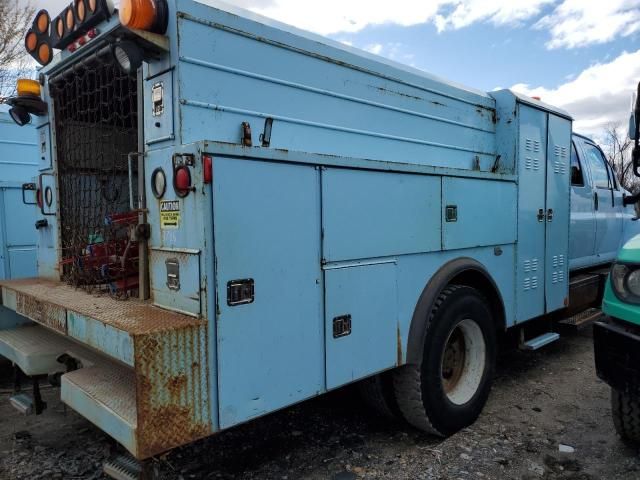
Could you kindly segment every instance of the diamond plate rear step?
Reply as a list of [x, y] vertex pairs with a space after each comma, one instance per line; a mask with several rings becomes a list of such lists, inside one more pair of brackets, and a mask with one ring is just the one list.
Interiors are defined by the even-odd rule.
[[[208, 325], [206, 320], [162, 309], [136, 299], [121, 301], [105, 296], [91, 295], [60, 282], [38, 278], [20, 280], [0, 281], [2, 305], [40, 325], [24, 327], [24, 332], [31, 332], [20, 347], [18, 340], [6, 338], [4, 345], [14, 342], [0, 356], [16, 359], [34, 372], [60, 368], [55, 363], [59, 351], [78, 358], [70, 352], [92, 352], [97, 358], [93, 361], [82, 361], [82, 368], [63, 375], [61, 379], [62, 400], [119, 442], [137, 459], [143, 460], [210, 435], [214, 432], [211, 407], [208, 350]], [[22, 350], [31, 352], [21, 357]]]
[[82, 361], [87, 365], [95, 363], [97, 354], [79, 345], [75, 342], [44, 327], [33, 324], [0, 331], [0, 356], [4, 357], [19, 366], [23, 373], [28, 376], [35, 376], [62, 373], [66, 372], [66, 366], [56, 360], [65, 353]]
[[603, 316], [602, 310], [595, 308], [589, 309], [562, 320], [557, 323], [567, 330], [579, 331], [591, 325]]
[[135, 375], [132, 369], [108, 360], [105, 358], [101, 364], [88, 367], [64, 374], [61, 378], [61, 400], [96, 425], [130, 451], [136, 453], [138, 449], [136, 437], [137, 426], [136, 388]]

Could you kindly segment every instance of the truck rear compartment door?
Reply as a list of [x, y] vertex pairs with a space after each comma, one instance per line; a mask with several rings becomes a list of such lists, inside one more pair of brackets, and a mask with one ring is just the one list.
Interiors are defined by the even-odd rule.
[[314, 167], [222, 158], [215, 158], [213, 167], [214, 191], [213, 197], [217, 295], [217, 349], [220, 428], [226, 428], [316, 395], [325, 389], [324, 351], [323, 288], [320, 255], [320, 189], [319, 170]]

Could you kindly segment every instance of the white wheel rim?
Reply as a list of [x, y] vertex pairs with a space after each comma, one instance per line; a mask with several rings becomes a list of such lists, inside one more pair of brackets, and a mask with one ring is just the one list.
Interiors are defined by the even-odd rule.
[[441, 377], [445, 394], [452, 403], [458, 405], [463, 405], [470, 401], [476, 393], [481, 383], [485, 368], [486, 360], [486, 345], [482, 331], [478, 324], [470, 319], [465, 319], [456, 325], [449, 334], [441, 360]]

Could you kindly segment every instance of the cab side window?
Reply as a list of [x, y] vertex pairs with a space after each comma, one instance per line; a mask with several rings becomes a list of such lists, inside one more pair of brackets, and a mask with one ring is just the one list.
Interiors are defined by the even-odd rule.
[[612, 189], [612, 179], [607, 166], [606, 162], [599, 149], [593, 145], [585, 143], [584, 147], [586, 154], [586, 160], [590, 167], [593, 183], [595, 187], [603, 189]]
[[574, 186], [584, 186], [584, 179], [581, 165], [577, 153], [575, 143], [572, 142], [571, 157], [571, 184]]

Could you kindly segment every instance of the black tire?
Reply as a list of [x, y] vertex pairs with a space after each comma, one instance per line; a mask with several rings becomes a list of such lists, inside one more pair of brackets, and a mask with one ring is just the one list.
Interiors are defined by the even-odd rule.
[[[399, 409], [406, 420], [416, 428], [441, 437], [449, 436], [475, 422], [486, 403], [492, 384], [496, 354], [496, 328], [488, 302], [480, 292], [471, 287], [452, 285], [444, 289], [434, 304], [429, 316], [421, 366], [407, 365], [396, 371], [394, 377], [394, 388]], [[454, 335], [463, 338], [465, 354], [456, 381], [446, 377], [444, 370], [447, 346], [453, 342]], [[472, 358], [483, 358], [484, 362], [472, 362]], [[468, 338], [465, 330], [473, 331], [473, 336]], [[472, 338], [484, 340], [484, 349], [480, 348], [482, 343]], [[458, 395], [459, 384], [465, 388]]]
[[393, 372], [384, 372], [358, 382], [358, 389], [361, 397], [366, 405], [376, 413], [389, 420], [395, 420], [402, 418], [395, 397], [393, 386]]
[[637, 445], [640, 445], [640, 397], [637, 390], [630, 392], [621, 392], [613, 388], [611, 390], [611, 402], [613, 422], [617, 432], [625, 442]]

